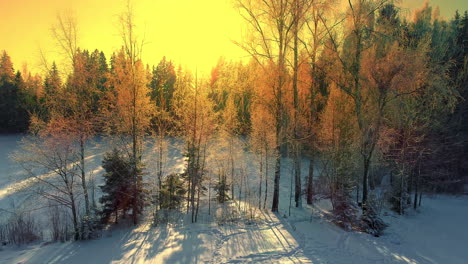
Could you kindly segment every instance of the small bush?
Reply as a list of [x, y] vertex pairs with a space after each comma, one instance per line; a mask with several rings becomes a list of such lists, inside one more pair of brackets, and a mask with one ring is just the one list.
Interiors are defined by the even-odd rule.
[[90, 216], [86, 215], [82, 217], [81, 222], [81, 239], [84, 240], [94, 239], [100, 237], [100, 231], [102, 228], [101, 219], [100, 219], [94, 214]]
[[363, 214], [361, 218], [362, 222], [362, 230], [367, 233], [373, 235], [377, 237], [381, 235], [383, 231], [387, 226], [387, 224], [376, 214], [374, 210], [370, 209], [367, 209]]
[[54, 243], [58, 241], [63, 242], [71, 240], [73, 236], [73, 228], [68, 216], [67, 216], [63, 207], [58, 205], [51, 205], [49, 208], [49, 221], [51, 225], [51, 239]]
[[26, 214], [20, 213], [10, 218], [8, 222], [4, 225], [0, 225], [0, 238], [2, 245], [10, 244], [21, 245], [30, 243], [40, 239], [41, 238], [40, 229], [37, 223], [34, 218], [32, 218], [30, 214]]
[[353, 202], [351, 198], [346, 195], [342, 193], [335, 193], [332, 200], [333, 208], [333, 222], [340, 227], [347, 231], [353, 230], [353, 227], [357, 225], [358, 219], [357, 215], [358, 211], [357, 206]]

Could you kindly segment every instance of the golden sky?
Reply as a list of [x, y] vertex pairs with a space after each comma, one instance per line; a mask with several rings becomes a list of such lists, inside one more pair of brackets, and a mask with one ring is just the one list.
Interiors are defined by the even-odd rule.
[[[231, 40], [240, 40], [242, 35], [242, 20], [233, 7], [232, 0], [133, 0], [137, 26], [140, 37], [145, 33], [147, 44], [144, 48], [143, 55], [144, 63], [155, 64], [164, 56], [181, 65], [207, 73], [216, 62], [220, 56], [236, 59], [245, 55], [242, 50], [233, 44]], [[57, 13], [73, 12], [77, 19], [79, 30], [79, 46], [90, 50], [99, 49], [104, 51], [107, 57], [121, 46], [121, 41], [118, 34], [118, 14], [124, 10], [125, 0], [0, 0], [0, 50], [5, 49], [12, 58], [16, 69], [21, 69], [24, 62], [28, 62], [28, 67], [34, 71], [40, 71], [39, 48], [41, 48], [50, 59], [60, 60], [50, 32], [51, 26], [55, 23]], [[456, 9], [464, 10], [468, 9], [468, 0], [431, 0], [432, 5], [440, 5], [442, 15], [450, 18]], [[403, 5], [410, 8], [421, 6], [424, 0], [404, 0]]]
[[[217, 61], [220, 56], [238, 58], [246, 55], [230, 40], [239, 40], [241, 36], [241, 19], [236, 12], [230, 0], [133, 0], [132, 4], [134, 8], [138, 33], [142, 38], [144, 34], [147, 43], [143, 50], [144, 63], [155, 64], [164, 56], [174, 61], [193, 70], [208, 71]], [[57, 13], [72, 12], [76, 17], [79, 30], [79, 46], [90, 50], [99, 49], [104, 51], [107, 57], [121, 46], [121, 40], [119, 36], [118, 15], [125, 9], [126, 1], [120, 0], [0, 0], [0, 50], [5, 49], [12, 58], [16, 69], [21, 69], [23, 63], [27, 62], [30, 69], [39, 70], [39, 48], [45, 51], [48, 58], [59, 60], [50, 29], [55, 22]]]

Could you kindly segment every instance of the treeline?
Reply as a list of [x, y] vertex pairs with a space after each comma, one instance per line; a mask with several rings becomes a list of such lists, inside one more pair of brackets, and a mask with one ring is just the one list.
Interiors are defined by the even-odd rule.
[[[403, 214], [406, 207], [420, 205], [422, 192], [461, 192], [468, 168], [467, 156], [468, 36], [468, 13], [456, 14], [448, 21], [441, 19], [436, 10], [426, 4], [409, 19], [402, 16], [399, 8], [390, 1], [349, 0], [346, 12], [334, 10], [333, 1], [250, 1], [236, 0], [237, 8], [252, 28], [247, 39], [238, 45], [252, 56], [248, 63], [220, 59], [209, 76], [199, 77], [163, 58], [154, 68], [144, 65], [140, 58], [142, 45], [135, 36], [131, 11], [123, 14], [122, 49], [111, 55], [109, 63], [103, 52], [81, 50], [75, 45], [63, 46], [72, 70], [60, 69], [53, 63], [45, 77], [31, 76], [26, 71], [15, 73], [8, 54], [3, 53], [0, 67], [1, 127], [3, 132], [30, 132], [35, 137], [23, 145], [27, 153], [18, 158], [20, 162], [58, 172], [61, 181], [49, 182], [30, 167], [31, 177], [55, 187], [48, 191], [40, 188], [40, 194], [72, 211], [75, 239], [86, 238], [83, 225], [97, 210], [86, 169], [87, 142], [97, 134], [120, 139], [115, 150], [107, 154], [103, 162], [106, 182], [101, 200], [103, 219], [117, 218], [130, 212], [135, 225], [149, 198], [157, 210], [185, 207], [193, 222], [197, 221], [200, 200], [207, 192], [207, 150], [213, 137], [221, 138], [228, 153], [215, 183], [218, 201], [246, 198], [247, 181], [235, 152], [239, 144], [238, 136], [248, 136], [248, 148], [256, 154], [259, 170], [255, 206], [264, 209], [272, 189], [271, 211], [279, 212], [280, 177], [284, 177], [284, 158], [288, 156], [293, 165], [295, 207], [301, 207], [303, 200], [312, 205], [316, 192], [331, 197], [337, 223], [345, 227], [356, 225], [376, 235], [383, 225], [377, 215], [377, 199], [373, 191], [387, 179], [391, 186], [385, 197], [396, 211]], [[169, 136], [180, 136], [185, 142], [186, 169], [182, 174], [166, 173], [163, 169], [167, 154], [167, 145], [163, 139]], [[156, 171], [146, 171], [143, 159], [145, 140], [150, 134], [154, 140]], [[143, 176], [146, 172], [153, 176], [157, 184], [150, 191], [145, 187]], [[76, 196], [82, 194], [85, 201], [81, 220]], [[308, 159], [308, 175], [301, 175], [304, 157]], [[317, 163], [322, 173], [315, 176]], [[365, 213], [359, 218], [358, 209]]]

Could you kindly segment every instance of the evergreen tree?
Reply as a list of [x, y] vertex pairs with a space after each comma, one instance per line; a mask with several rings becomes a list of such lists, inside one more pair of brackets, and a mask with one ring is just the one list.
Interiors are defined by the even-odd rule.
[[29, 118], [27, 114], [23, 100], [24, 95], [21, 89], [24, 87], [23, 83], [23, 79], [20, 72], [14, 73], [13, 65], [10, 57], [4, 50], [0, 59], [0, 132], [23, 132], [27, 130]]
[[217, 183], [214, 187], [214, 188], [216, 192], [217, 196], [216, 196], [219, 203], [224, 203], [224, 202], [229, 200], [230, 198], [228, 194], [230, 187], [227, 183], [226, 175], [225, 173], [221, 173], [223, 174], [219, 175], [219, 179]]
[[183, 201], [186, 191], [182, 177], [178, 174], [170, 174], [163, 180], [160, 196], [160, 202], [161, 208], [173, 210], [178, 209]]
[[164, 108], [164, 110], [168, 111], [171, 109], [172, 101], [176, 79], [176, 75], [174, 66], [171, 61], [167, 61], [165, 57], [163, 58], [156, 67], [153, 67], [152, 74], [152, 78], [150, 82], [151, 94], [151, 99], [155, 101], [158, 108]]
[[61, 92], [62, 82], [59, 72], [58, 67], [54, 61], [50, 70], [45, 78], [44, 83], [44, 93], [41, 102], [41, 110], [39, 114], [41, 115], [42, 119], [46, 120], [50, 118], [50, 113], [51, 109], [55, 109], [57, 105], [60, 105], [59, 93]]
[[102, 197], [100, 198], [102, 216], [103, 221], [107, 222], [112, 214], [115, 214], [115, 220], [118, 221], [118, 212], [121, 211], [125, 214], [131, 207], [131, 194], [129, 189], [131, 176], [131, 165], [126, 157], [121, 154], [119, 150], [114, 149], [110, 152], [106, 153], [102, 162], [102, 166], [106, 172], [104, 175], [104, 185], [100, 186], [103, 193]]

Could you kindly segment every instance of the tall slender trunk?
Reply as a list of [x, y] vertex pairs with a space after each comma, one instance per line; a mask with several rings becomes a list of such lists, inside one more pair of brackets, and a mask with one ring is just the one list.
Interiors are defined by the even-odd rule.
[[[163, 155], [163, 134], [160, 130], [159, 134], [158, 147], [158, 170], [157, 174], [158, 182], [158, 187], [159, 201], [161, 201], [162, 197], [162, 191], [161, 193], [162, 187], [162, 167], [163, 161], [162, 163]], [[161, 208], [161, 202], [159, 202], [160, 210]]]
[[192, 179], [192, 185], [190, 201], [191, 201], [191, 207], [192, 223], [196, 222], [195, 221], [195, 194], [197, 187], [198, 189], [198, 185], [196, 182], [197, 173], [195, 169], [193, 172]]
[[197, 193], [196, 207], [195, 218], [195, 222], [197, 222], [199, 209], [200, 199], [200, 189], [202, 188], [198, 188]]
[[191, 188], [193, 188], [191, 182], [192, 184], [192, 176], [191, 153], [191, 149], [190, 144], [191, 143], [187, 142], [188, 155], [187, 172], [187, 195], [187, 201], [186, 212], [188, 215], [190, 207], [190, 202]]
[[368, 192], [368, 187], [367, 189], [368, 181], [368, 175], [370, 164], [370, 158], [365, 156], [363, 157], [364, 161], [364, 167], [362, 187], [363, 188], [362, 197], [362, 206], [364, 210], [366, 208]]
[[240, 183], [239, 181], [239, 186], [238, 190], [239, 192], [238, 201], [239, 199], [238, 205], [239, 211], [241, 211], [241, 207], [242, 191], [243, 181], [242, 174], [238, 175], [241, 177], [239, 177]]
[[229, 143], [229, 153], [230, 157], [231, 175], [231, 190], [232, 200], [236, 199], [235, 198], [234, 193], [234, 187], [235, 171], [234, 166], [233, 149], [233, 140], [231, 136]]
[[360, 180], [359, 178], [356, 184], [356, 203], [359, 204], [359, 197], [360, 191], [360, 187], [359, 180]]
[[[211, 215], [211, 187], [212, 183], [211, 174], [209, 178], [208, 193], [208, 215]], [[224, 196], [225, 195], [221, 194], [222, 198], [223, 203], [224, 201]], [[224, 192], [224, 186], [223, 188], [223, 194]]]
[[274, 184], [274, 188], [272, 206], [272, 212], [278, 212], [279, 200], [279, 187], [280, 177], [281, 159], [280, 146], [278, 143], [275, 150], [276, 154], [275, 161], [275, 171]]
[[311, 205], [312, 203], [313, 205], [313, 187], [314, 169], [314, 159], [312, 155], [309, 160], [309, 169], [307, 187], [307, 204]]
[[298, 207], [302, 207], [302, 193], [301, 174], [301, 167], [300, 156], [300, 152], [297, 150], [295, 153], [294, 164], [294, 168], [295, 190], [295, 206]]
[[82, 134], [80, 137], [80, 159], [81, 173], [81, 177], [82, 185], [85, 201], [85, 211], [87, 216], [91, 215], [90, 214], [90, 205], [88, 191], [86, 179], [85, 166], [85, 142], [84, 137]]
[[413, 205], [415, 210], [417, 208], [418, 198], [418, 191], [420, 182], [420, 178], [421, 168], [420, 162], [419, 161], [418, 168], [418, 172], [417, 176], [415, 180], [414, 193], [414, 203]]
[[264, 200], [263, 209], [267, 208], [266, 207], [266, 205], [268, 194], [268, 148], [269, 147], [265, 146], [265, 189]]
[[259, 181], [258, 201], [258, 208], [261, 209], [261, 203], [262, 185], [263, 167], [263, 163], [262, 152], [260, 152], [260, 162]]
[[[356, 45], [353, 64], [351, 70], [352, 75], [354, 80], [353, 86], [354, 99], [356, 110], [356, 114], [358, 125], [363, 137], [366, 136], [365, 133], [366, 128], [364, 122], [361, 106], [362, 107], [361, 87], [360, 82], [361, 76], [361, 55], [363, 47], [362, 38], [362, 25], [360, 24], [356, 25], [356, 23], [361, 23], [361, 20], [354, 18], [354, 28], [353, 32], [356, 38]], [[368, 170], [369, 172], [371, 154], [366, 153], [367, 151], [367, 146], [363, 143], [361, 149], [362, 154], [364, 162], [364, 169], [362, 183], [362, 204], [364, 210], [366, 207], [368, 192]]]
[[403, 215], [404, 211], [403, 207], [404, 207], [403, 197], [404, 191], [404, 173], [402, 172], [400, 176], [400, 189], [399, 206], [399, 214], [402, 215]]
[[71, 205], [72, 215], [73, 219], [74, 233], [74, 240], [79, 240], [80, 238], [79, 234], [78, 219], [76, 207], [74, 194], [73, 191], [70, 191], [69, 194]]
[[288, 214], [290, 217], [291, 213], [292, 202], [293, 186], [293, 182], [295, 174], [295, 172], [293, 172], [292, 176], [291, 174], [290, 183], [290, 188], [289, 201]]
[[95, 189], [95, 181], [94, 176], [91, 180], [91, 194], [92, 206], [93, 210], [96, 210], [97, 206], [96, 204]]
[[186, 212], [188, 215], [190, 207], [190, 203], [191, 199], [190, 201], [191, 187], [192, 189], [191, 181], [190, 170], [187, 174], [187, 182], [188, 186], [187, 191], [187, 201]]
[[[136, 102], [137, 94], [135, 80], [133, 80], [132, 90], [133, 94], [132, 101], [132, 130], [131, 134], [132, 140], [132, 213], [133, 223], [135, 226], [138, 222], [138, 187], [137, 170], [139, 153], [138, 152], [138, 145], [137, 122], [137, 109]], [[135, 74], [133, 72], [133, 78], [135, 78]], [[132, 72], [134, 67], [132, 64]]]
[[411, 197], [412, 189], [414, 182], [414, 172], [411, 170], [409, 174], [409, 176], [407, 188], [407, 192], [408, 194], [406, 203], [410, 206], [411, 204]]
[[[285, 40], [283, 34], [279, 34], [278, 47], [279, 52], [278, 55], [278, 83], [276, 89], [276, 96], [275, 101], [276, 105], [275, 122], [276, 122], [275, 129], [275, 163], [274, 186], [272, 206], [272, 212], [278, 212], [279, 202], [279, 187], [281, 172], [281, 148], [283, 140], [282, 137], [282, 133], [284, 118], [283, 102], [282, 96], [284, 80], [285, 53], [284, 50]], [[284, 24], [280, 23], [278, 31], [283, 32]]]
[[302, 207], [302, 195], [301, 172], [301, 147], [299, 142], [298, 127], [299, 124], [298, 119], [299, 106], [298, 89], [298, 41], [299, 19], [300, 13], [298, 0], [295, 0], [294, 5], [294, 10], [295, 12], [294, 17], [293, 34], [294, 32], [293, 45], [293, 97], [294, 109], [293, 132], [294, 162], [294, 169], [295, 191], [295, 207]]

